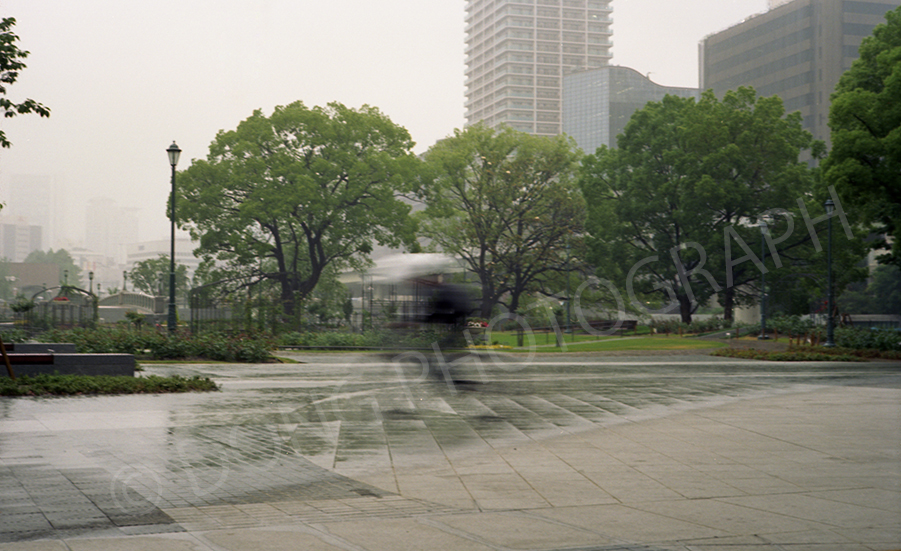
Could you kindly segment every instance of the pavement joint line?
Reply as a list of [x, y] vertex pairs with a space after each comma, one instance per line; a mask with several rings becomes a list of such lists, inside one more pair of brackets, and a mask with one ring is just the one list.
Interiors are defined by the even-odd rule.
[[315, 536], [324, 542], [341, 548], [347, 551], [369, 551], [366, 549], [356, 545], [328, 531], [326, 527], [312, 523], [307, 523], [303, 528], [304, 532]]
[[623, 541], [619, 538], [597, 530], [591, 530], [569, 523], [535, 514], [533, 511], [528, 510], [516, 511], [521, 516], [554, 524], [571, 529], [576, 529], [599, 535], [612, 541], [620, 542], [614, 545], [629, 545], [631, 542]]
[[447, 525], [433, 519], [425, 517], [416, 518], [417, 523], [441, 530], [449, 534], [454, 535], [499, 551], [518, 551], [515, 549], [495, 544], [478, 536]]

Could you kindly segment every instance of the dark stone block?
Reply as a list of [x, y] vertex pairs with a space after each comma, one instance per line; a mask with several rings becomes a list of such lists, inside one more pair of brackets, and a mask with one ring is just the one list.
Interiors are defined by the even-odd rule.
[[6, 352], [25, 353], [65, 353], [72, 354], [76, 353], [76, 349], [75, 344], [71, 343], [11, 343], [5, 344]]
[[[52, 363], [36, 364], [18, 364], [11, 357], [11, 365], [16, 376], [32, 376], [40, 374], [80, 375], [101, 375], [134, 377], [135, 369], [135, 363], [134, 356], [130, 354], [96, 354], [54, 353], [50, 359]], [[0, 369], [0, 376], [8, 376], [5, 369]]]

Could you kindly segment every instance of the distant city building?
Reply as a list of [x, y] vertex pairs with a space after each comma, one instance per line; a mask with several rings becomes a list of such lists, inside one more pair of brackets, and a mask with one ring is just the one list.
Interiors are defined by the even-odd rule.
[[828, 123], [830, 97], [841, 76], [859, 56], [858, 49], [863, 39], [871, 34], [875, 26], [885, 22], [885, 13], [901, 5], [901, 0], [770, 0], [770, 11], [752, 17], [733, 27], [706, 37], [700, 45], [700, 83], [702, 90], [712, 89], [720, 98], [726, 91], [752, 85], [762, 97], [777, 95], [782, 98], [787, 112], [801, 111], [804, 127], [818, 139], [828, 142], [830, 134]]
[[573, 137], [584, 153], [593, 153], [602, 145], [616, 147], [616, 137], [621, 134], [633, 114], [649, 102], [662, 100], [666, 94], [682, 97], [698, 98], [700, 94], [698, 88], [684, 88], [660, 86], [630, 67], [609, 66], [570, 74], [563, 79], [563, 132]]
[[59, 219], [57, 205], [59, 196], [57, 183], [53, 177], [46, 175], [14, 174], [10, 176], [8, 184], [1, 191], [0, 198], [5, 204], [2, 212], [4, 216], [23, 219], [27, 225], [41, 227], [42, 241], [52, 248], [56, 235], [56, 223]]
[[115, 200], [107, 197], [92, 198], [88, 203], [85, 230], [85, 247], [110, 258], [115, 263], [122, 264], [126, 262], [126, 252], [127, 244], [139, 241], [138, 234], [138, 220], [134, 212], [138, 209], [121, 208]]
[[[161, 255], [169, 257], [171, 244], [169, 239], [132, 243], [127, 246], [127, 265], [129, 270], [138, 262], [157, 258]], [[176, 237], [175, 248], [175, 262], [179, 265], [186, 265], [189, 275], [193, 275], [202, 260], [194, 256], [193, 252], [200, 244], [186, 237]]]
[[562, 130], [562, 79], [569, 72], [607, 66], [611, 57], [611, 0], [467, 0], [466, 8], [466, 124], [470, 125], [482, 122], [491, 127], [508, 126], [518, 130], [540, 135], [558, 135]]
[[23, 262], [30, 253], [37, 250], [42, 250], [43, 240], [43, 227], [27, 223], [24, 218], [19, 217], [13, 218], [5, 217], [0, 223], [0, 258], [4, 258], [11, 262]]

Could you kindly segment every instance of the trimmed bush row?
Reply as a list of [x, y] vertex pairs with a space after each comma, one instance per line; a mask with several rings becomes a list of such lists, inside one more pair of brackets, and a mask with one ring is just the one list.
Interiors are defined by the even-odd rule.
[[241, 334], [234, 335], [212, 332], [194, 336], [180, 333], [171, 336], [168, 332], [146, 331], [137, 331], [127, 328], [117, 326], [92, 329], [81, 328], [64, 330], [51, 330], [40, 336], [43, 342], [66, 342], [73, 343], [79, 353], [122, 353], [149, 357], [156, 360], [196, 359], [206, 359], [214, 361], [260, 363], [268, 361], [276, 344], [273, 338], [266, 334], [245, 335]]
[[148, 393], [167, 393], [218, 390], [218, 386], [210, 379], [197, 376], [189, 378], [179, 376], [163, 377], [153, 375], [146, 377], [60, 375], [40, 374], [33, 377], [22, 376], [14, 380], [7, 378], [0, 378], [0, 395], [7, 396], [81, 395], [102, 395]]
[[[895, 329], [839, 327], [835, 327], [835, 342], [838, 348], [855, 349], [873, 349], [883, 351], [901, 351], [901, 331]], [[793, 337], [802, 337], [807, 335], [816, 336], [820, 342], [825, 341], [826, 327], [819, 325], [814, 325], [812, 321], [795, 316], [778, 316], [766, 321], [768, 331], [776, 331], [781, 335]], [[759, 324], [742, 328], [742, 334], [759, 333], [760, 327]]]
[[293, 332], [280, 335], [277, 339], [278, 346], [301, 346], [313, 348], [369, 348], [392, 347], [430, 348], [434, 342], [440, 342], [444, 336], [435, 330], [403, 332], [390, 331], [370, 331], [362, 334], [342, 332]]
[[710, 355], [746, 359], [778, 361], [863, 361], [866, 359], [848, 354], [837, 354], [827, 353], [820, 351], [813, 351], [793, 350], [782, 352], [768, 351], [749, 349], [742, 349], [725, 348], [712, 351]]
[[686, 324], [674, 319], [668, 320], [652, 320], [649, 325], [652, 329], [656, 329], [658, 334], [662, 333], [671, 334], [678, 334], [681, 327], [684, 334], [700, 334], [713, 332], [732, 327], [732, 322], [719, 318], [710, 318], [702, 320], [695, 320], [690, 324]]
[[897, 360], [901, 359], [901, 352], [895, 351], [883, 351], [871, 349], [828, 348], [799, 346], [801, 347], [791, 347], [786, 351], [769, 351], [750, 349], [724, 348], [713, 351], [711, 355], [726, 357], [779, 361], [864, 361], [868, 359], [884, 359]]

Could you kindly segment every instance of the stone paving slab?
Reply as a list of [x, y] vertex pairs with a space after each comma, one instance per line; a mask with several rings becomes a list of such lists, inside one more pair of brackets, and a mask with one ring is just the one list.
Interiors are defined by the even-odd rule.
[[[547, 363], [490, 371], [489, 383], [464, 392], [400, 376], [393, 366], [376, 363], [305, 366], [302, 381], [284, 367], [221, 379], [233, 385], [220, 394], [95, 399], [0, 401], [0, 523], [14, 514], [34, 531], [7, 530], [0, 550], [111, 549], [398, 549], [684, 550], [745, 549], [901, 549], [901, 493], [901, 378], [897, 364], [855, 366], [820, 365], [774, 367], [753, 362], [641, 365], [639, 361]], [[129, 411], [119, 423], [64, 428], [65, 414], [100, 419], [104, 411]]]

